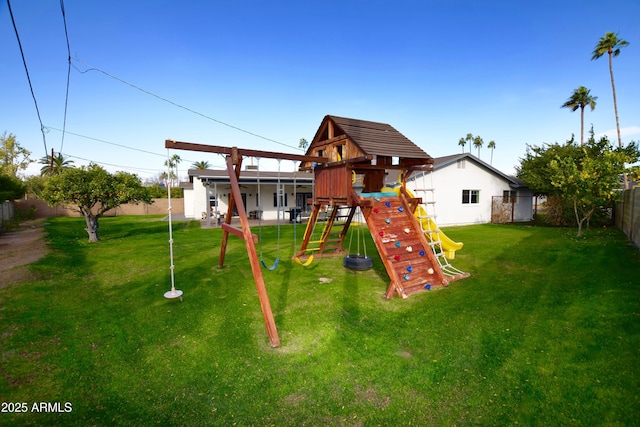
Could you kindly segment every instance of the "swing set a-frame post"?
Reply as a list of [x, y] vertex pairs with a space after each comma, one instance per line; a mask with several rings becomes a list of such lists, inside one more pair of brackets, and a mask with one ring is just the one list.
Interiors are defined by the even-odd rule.
[[[223, 267], [229, 233], [243, 238], [250, 263], [266, 327], [270, 342], [273, 347], [278, 347], [280, 342], [261, 268], [261, 264], [259, 260], [255, 245], [257, 238], [251, 231], [244, 204], [241, 195], [239, 180], [243, 156], [260, 157], [299, 161], [328, 161], [323, 157], [317, 157], [256, 150], [239, 149], [235, 147], [214, 146], [165, 140], [165, 148], [214, 153], [226, 155], [226, 164], [231, 186], [231, 195], [229, 201], [228, 212], [222, 225], [223, 233], [220, 256], [219, 266]], [[238, 229], [230, 224], [234, 207], [236, 208], [242, 228]]]

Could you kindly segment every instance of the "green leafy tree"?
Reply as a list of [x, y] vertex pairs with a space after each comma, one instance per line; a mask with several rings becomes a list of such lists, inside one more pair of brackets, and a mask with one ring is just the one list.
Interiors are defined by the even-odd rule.
[[63, 171], [70, 168], [74, 167], [74, 161], [65, 158], [61, 153], [56, 154], [58, 155], [54, 155], [52, 160], [51, 155], [47, 155], [39, 160], [39, 164], [43, 165], [40, 171], [41, 176], [52, 175], [58, 175]]
[[[622, 147], [621, 137], [617, 104], [616, 94], [612, 64], [612, 59], [620, 54], [620, 48], [628, 46], [629, 42], [619, 38], [614, 32], [607, 32], [604, 37], [601, 37], [593, 51], [591, 60], [595, 60], [600, 58], [606, 53], [608, 54], [609, 62], [609, 70], [612, 89], [614, 109], [618, 142], [618, 147]], [[626, 174], [624, 174], [624, 178], [625, 188], [628, 188], [628, 180]]]
[[301, 138], [299, 141], [299, 148], [303, 149], [301, 150], [306, 150], [309, 144], [309, 143], [305, 138]]
[[579, 108], [581, 111], [581, 145], [584, 145], [584, 110], [586, 106], [590, 107], [592, 112], [595, 109], [597, 97], [590, 94], [590, 90], [583, 86], [580, 86], [576, 89], [575, 89], [570, 97], [560, 108], [568, 108], [575, 112]]
[[535, 194], [542, 194], [562, 199], [572, 210], [578, 228], [577, 237], [582, 235], [584, 223], [588, 227], [590, 219], [598, 207], [609, 206], [617, 197], [620, 186], [619, 176], [625, 171], [625, 164], [634, 163], [639, 159], [638, 147], [633, 143], [623, 148], [613, 148], [608, 139], [604, 137], [596, 141], [591, 130], [591, 136], [585, 145], [577, 146], [572, 139], [563, 145], [556, 144], [539, 147], [528, 147], [526, 155], [518, 169], [518, 177], [526, 182]]
[[18, 199], [22, 197], [26, 191], [26, 187], [23, 182], [19, 179], [15, 177], [5, 174], [0, 174], [0, 204], [6, 200], [13, 200]]
[[17, 177], [20, 170], [24, 170], [34, 161], [29, 158], [31, 152], [21, 146], [14, 135], [10, 133], [8, 136], [5, 131], [0, 138], [0, 173], [4, 173], [13, 177]]
[[119, 172], [112, 174], [96, 164], [92, 164], [87, 167], [73, 168], [64, 170], [61, 174], [49, 177], [42, 194], [42, 198], [52, 206], [60, 204], [72, 207], [84, 216], [89, 242], [99, 242], [98, 229], [98, 219], [109, 210], [126, 203], [152, 203], [148, 189], [142, 186], [139, 178], [134, 174]]

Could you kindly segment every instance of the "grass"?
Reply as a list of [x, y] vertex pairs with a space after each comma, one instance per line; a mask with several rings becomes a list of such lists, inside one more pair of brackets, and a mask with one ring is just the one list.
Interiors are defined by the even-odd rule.
[[[442, 290], [387, 301], [381, 298], [389, 281], [369, 238], [368, 253], [374, 257], [375, 269], [358, 273], [343, 269], [341, 258], [324, 258], [305, 268], [289, 261], [294, 250], [292, 226], [282, 227], [280, 266], [274, 272], [263, 270], [282, 346], [270, 348], [243, 242], [231, 235], [224, 268], [217, 268], [221, 231], [200, 229], [197, 222], [174, 223], [176, 287], [185, 291], [184, 302], [165, 300], [162, 294], [170, 288], [167, 223], [156, 217], [101, 218], [101, 243], [89, 245], [80, 218], [54, 218], [47, 227], [51, 254], [32, 266], [40, 279], [0, 290], [0, 335], [2, 339], [0, 401], [9, 402], [51, 402], [72, 403], [71, 413], [0, 413], [0, 425], [256, 425], [296, 426], [455, 425], [635, 425], [640, 411], [640, 370], [636, 361], [640, 344], [640, 254], [617, 229], [598, 229], [577, 240], [574, 229], [487, 225], [447, 228], [448, 234], [466, 244], [453, 264], [473, 275]], [[277, 255], [276, 227], [263, 227], [264, 257], [269, 265]], [[296, 229], [298, 245], [304, 228]]]

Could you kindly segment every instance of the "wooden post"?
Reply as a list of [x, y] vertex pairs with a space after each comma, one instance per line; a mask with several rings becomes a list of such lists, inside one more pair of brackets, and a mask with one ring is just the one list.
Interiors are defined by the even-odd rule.
[[[226, 162], [231, 184], [232, 194], [235, 200], [235, 204], [242, 226], [243, 235], [252, 271], [258, 294], [267, 332], [272, 346], [276, 347], [280, 345], [280, 341], [271, 308], [259, 260], [250, 228], [244, 205], [242, 201], [238, 179], [238, 175], [240, 171], [240, 167], [241, 159], [237, 160], [236, 168], [234, 171], [234, 160], [232, 156], [228, 156]], [[228, 237], [228, 231], [224, 230], [224, 234]]]
[[[242, 157], [239, 158], [231, 156], [227, 156], [227, 161], [231, 161], [234, 166], [235, 164], [235, 171], [230, 169], [229, 174], [230, 180], [232, 180], [232, 174], [236, 179], [236, 183], [238, 180], [240, 175], [242, 163]], [[229, 234], [228, 230], [223, 228], [223, 234], [221, 246], [219, 262], [218, 266], [221, 268], [224, 266], [224, 262], [226, 251]], [[225, 217], [225, 224], [230, 225], [234, 208], [236, 204], [236, 197], [232, 191], [229, 195], [229, 197], [227, 213]], [[236, 196], [239, 197], [240, 204], [242, 204], [242, 199], [240, 193]]]

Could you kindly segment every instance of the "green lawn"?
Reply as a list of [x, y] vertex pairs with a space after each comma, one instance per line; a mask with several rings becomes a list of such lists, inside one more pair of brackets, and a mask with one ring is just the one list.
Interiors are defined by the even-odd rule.
[[[82, 218], [55, 218], [46, 228], [53, 252], [33, 266], [40, 279], [0, 290], [1, 379], [0, 396], [5, 411], [13, 407], [6, 402], [25, 402], [31, 411], [34, 402], [58, 402], [68, 413], [0, 413], [0, 425], [220, 425], [329, 426], [576, 425], [638, 425], [640, 410], [640, 254], [618, 229], [597, 229], [576, 240], [574, 229], [487, 225], [447, 228], [449, 236], [466, 244], [453, 263], [472, 277], [451, 284], [448, 288], [387, 301], [382, 298], [389, 280], [369, 238], [368, 254], [374, 256], [375, 268], [358, 274], [343, 268], [341, 257], [321, 259], [306, 268], [289, 261], [294, 250], [292, 226], [282, 227], [280, 267], [264, 274], [282, 346], [270, 348], [243, 241], [231, 235], [225, 268], [217, 269], [221, 232], [216, 229], [200, 230], [198, 222], [174, 222], [175, 285], [185, 293], [183, 302], [162, 297], [170, 287], [167, 223], [156, 217], [101, 218], [101, 243], [87, 244]], [[265, 259], [270, 265], [277, 253], [276, 227], [263, 227]], [[304, 227], [296, 229], [299, 246]]]

